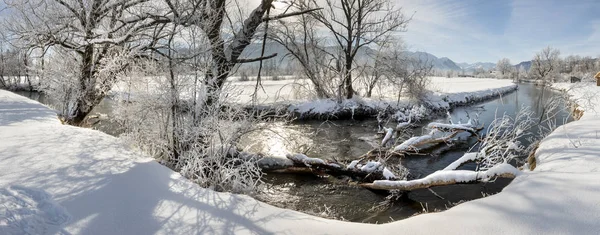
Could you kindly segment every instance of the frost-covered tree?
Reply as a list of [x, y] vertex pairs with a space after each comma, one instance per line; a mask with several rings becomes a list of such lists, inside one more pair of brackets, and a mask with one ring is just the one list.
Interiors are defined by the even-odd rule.
[[403, 52], [403, 48], [398, 44], [391, 43], [386, 45], [380, 61], [379, 60], [381, 71], [385, 74], [386, 80], [396, 88], [398, 102], [400, 102], [401, 97], [405, 96], [417, 102], [422, 101], [427, 92], [427, 85], [429, 84], [429, 80], [428, 76], [433, 68], [433, 64], [425, 58], [406, 56]]
[[[66, 122], [72, 124], [79, 125], [91, 111], [106, 95], [115, 80], [114, 72], [124, 68], [112, 68], [108, 70], [102, 70], [107, 57], [115, 56], [117, 50], [126, 50], [128, 53], [120, 53], [128, 59], [132, 59], [147, 46], [147, 42], [152, 41], [142, 33], [153, 25], [154, 20], [150, 18], [137, 18], [132, 16], [141, 11], [149, 11], [154, 8], [148, 1], [140, 0], [108, 0], [104, 1], [82, 0], [59, 0], [21, 1], [5, 0], [6, 4], [11, 8], [11, 14], [5, 22], [6, 26], [13, 38], [25, 48], [44, 48], [51, 47], [75, 57], [71, 66], [77, 67], [78, 72], [76, 85], [73, 92], [77, 93], [73, 107], [68, 109], [72, 113], [63, 113]], [[74, 74], [64, 74], [64, 76], [71, 76]], [[105, 71], [109, 74], [100, 74]]]
[[517, 79], [523, 79], [527, 78], [527, 74], [528, 74], [524, 67], [525, 66], [520, 65], [517, 70]]
[[323, 4], [318, 4], [316, 0], [310, 0], [314, 5], [323, 6], [322, 10], [311, 12], [311, 16], [315, 18], [326, 29], [328, 38], [329, 37], [339, 52], [331, 53], [336, 56], [337, 66], [333, 67], [343, 79], [343, 93], [346, 98], [352, 98], [355, 91], [353, 87], [353, 73], [355, 73], [355, 58], [361, 49], [373, 44], [378, 44], [386, 40], [395, 32], [404, 31], [410, 19], [403, 14], [402, 9], [397, 7], [389, 0], [343, 0], [339, 1], [331, 0], [325, 0]]
[[27, 89], [32, 90], [36, 84], [32, 84], [32, 79], [29, 72], [30, 72], [28, 67], [31, 63], [31, 59], [29, 55], [26, 50], [21, 49], [12, 47], [7, 47], [0, 45], [0, 88], [6, 89], [13, 90], [24, 88], [22, 83], [25, 82], [27, 83]]
[[[273, 27], [270, 39], [285, 47], [293, 61], [299, 65], [301, 72], [301, 76], [309, 79], [318, 98], [332, 98], [336, 96], [337, 87], [341, 84], [336, 73], [330, 69], [334, 64], [334, 57], [325, 49], [326, 39], [317, 32], [319, 22], [307, 15], [299, 15], [299, 16], [287, 19], [281, 19], [276, 21]], [[292, 4], [290, 6], [300, 11], [312, 7], [311, 5]]]
[[544, 82], [554, 82], [559, 72], [559, 59], [560, 51], [551, 47], [547, 47], [540, 51], [534, 56], [530, 70], [530, 76], [535, 79], [540, 80]]
[[496, 69], [499, 73], [500, 78], [508, 78], [511, 74], [511, 73], [514, 69], [513, 65], [511, 64], [509, 59], [507, 58], [503, 58], [498, 61], [496, 65]]

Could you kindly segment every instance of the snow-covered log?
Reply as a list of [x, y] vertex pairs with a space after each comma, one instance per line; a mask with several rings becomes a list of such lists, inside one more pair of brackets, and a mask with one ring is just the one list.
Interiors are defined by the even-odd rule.
[[469, 132], [475, 135], [477, 131], [475, 127], [472, 125], [470, 119], [469, 122], [465, 124], [449, 124], [433, 122], [428, 124], [426, 128], [433, 129], [437, 129], [446, 132], [464, 131]]
[[459, 132], [454, 132], [447, 135], [437, 138], [433, 135], [425, 135], [421, 136], [413, 137], [405, 141], [401, 144], [395, 147], [394, 150], [396, 152], [409, 152], [407, 151], [417, 152], [425, 150], [436, 146], [437, 145], [448, 141], [455, 137]]
[[361, 182], [372, 182], [376, 180], [391, 179], [397, 179], [393, 172], [384, 166], [380, 162], [370, 161], [363, 165], [359, 164], [359, 160], [352, 161], [348, 166], [344, 166], [344, 164], [334, 162], [330, 162], [317, 158], [311, 158], [303, 154], [286, 154], [287, 161], [278, 161], [277, 164], [270, 164], [268, 169], [261, 166], [265, 172], [285, 173], [300, 174], [309, 173], [317, 175], [348, 176], [353, 178]]
[[499, 164], [486, 171], [472, 171], [466, 170], [444, 171], [437, 171], [421, 179], [406, 181], [378, 180], [371, 183], [360, 184], [360, 186], [371, 189], [382, 190], [396, 190], [409, 191], [417, 189], [433, 187], [434, 186], [439, 186], [475, 182], [483, 180], [488, 180], [494, 177], [498, 177], [513, 178], [520, 174], [519, 170], [509, 164]]
[[442, 170], [445, 171], [450, 171], [455, 170], [462, 165], [468, 162], [474, 161], [479, 157], [479, 153], [475, 152], [473, 153], [465, 153], [463, 156], [452, 163]]
[[381, 146], [385, 146], [387, 142], [391, 139], [392, 139], [393, 134], [394, 130], [393, 128], [384, 128], [386, 132], [386, 134], [383, 139], [381, 143]]
[[399, 122], [396, 127], [396, 130], [399, 131], [403, 130], [403, 129], [411, 127], [413, 125], [412, 121], [412, 117], [409, 117], [409, 120], [405, 122]]

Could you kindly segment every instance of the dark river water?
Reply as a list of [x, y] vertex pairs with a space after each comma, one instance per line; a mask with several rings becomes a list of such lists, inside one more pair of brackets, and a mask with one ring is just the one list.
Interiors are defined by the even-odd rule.
[[[385, 200], [386, 194], [381, 194], [347, 183], [344, 179], [322, 178], [310, 175], [267, 174], [264, 178], [267, 188], [258, 195], [258, 199], [278, 206], [314, 214], [357, 222], [383, 223], [406, 218], [422, 212], [444, 210], [462, 201], [480, 198], [484, 195], [497, 193], [511, 181], [507, 179], [500, 179], [490, 183], [468, 184], [433, 187], [433, 191], [444, 199], [440, 198], [427, 189], [413, 191], [400, 200], [382, 210], [373, 210], [373, 208]], [[306, 152], [307, 156], [328, 159], [334, 159], [346, 163], [359, 157], [373, 148], [366, 140], [374, 139], [378, 129], [376, 120], [356, 121], [349, 120], [328, 122], [318, 121], [304, 121], [291, 124], [273, 123], [271, 130], [257, 133], [246, 143], [250, 151], [264, 153], [268, 155], [282, 156], [288, 152]], [[450, 114], [453, 120], [465, 122], [479, 112], [479, 121], [486, 127], [496, 118], [506, 114], [514, 117], [521, 107], [530, 107], [536, 118], [542, 111], [544, 102], [553, 96], [561, 95], [546, 88], [542, 95], [542, 88], [529, 84], [520, 84], [518, 90], [500, 98], [483, 103], [454, 109]], [[400, 163], [408, 169], [413, 177], [420, 178], [444, 168], [464, 154], [477, 140], [471, 139], [468, 143], [437, 156], [414, 156], [402, 158]], [[560, 104], [555, 119], [557, 125], [561, 125], [572, 120], [567, 108], [567, 104]], [[422, 123], [411, 130], [413, 135], [421, 135], [427, 131], [422, 128], [427, 123]], [[468, 163], [459, 168], [472, 170], [476, 168], [476, 163]], [[447, 117], [438, 117], [430, 121], [447, 122]], [[529, 146], [529, 141], [521, 138], [522, 145]], [[386, 127], [393, 127], [397, 123], [389, 123]]]
[[[385, 201], [386, 194], [370, 191], [334, 177], [322, 178], [311, 175], [298, 175], [269, 173], [263, 179], [263, 187], [255, 197], [272, 205], [327, 217], [357, 222], [376, 223], [384, 223], [409, 217], [422, 212], [444, 210], [464, 200], [471, 200], [499, 192], [511, 181], [507, 179], [497, 179], [495, 182], [434, 187], [432, 189], [437, 195], [426, 189], [414, 191], [393, 202], [391, 206], [373, 208]], [[240, 144], [250, 151], [263, 153], [267, 155], [283, 157], [286, 153], [305, 152], [308, 156], [347, 162], [356, 159], [373, 148], [368, 142], [381, 140], [375, 138], [378, 129], [376, 120], [357, 121], [348, 120], [344, 121], [307, 121], [287, 123], [283, 122], [269, 123], [270, 129], [255, 133]], [[450, 114], [455, 122], [461, 120], [465, 122], [479, 112], [479, 121], [487, 126], [490, 122], [504, 114], [513, 116], [521, 107], [529, 106], [537, 117], [541, 113], [543, 101], [559, 94], [548, 89], [542, 93], [542, 89], [532, 84], [520, 84], [517, 91], [494, 100], [466, 107], [455, 108]], [[475, 143], [475, 139], [470, 142], [437, 156], [413, 156], [400, 159], [401, 164], [408, 169], [412, 177], [420, 178], [443, 168], [463, 155]], [[555, 119], [558, 126], [572, 120], [566, 105], [561, 104]], [[121, 131], [108, 121], [101, 121], [94, 128], [116, 136]], [[111, 116], [111, 100], [105, 100], [92, 113], [102, 113]], [[40, 93], [19, 92], [20, 94], [44, 103], [48, 102]], [[421, 135], [426, 131], [422, 128], [427, 123], [422, 123], [411, 129], [412, 135]], [[476, 165], [472, 163], [463, 165], [460, 169], [475, 169]], [[430, 121], [447, 122], [447, 117], [437, 117]], [[397, 124], [390, 122], [385, 126], [392, 127]], [[521, 140], [526, 147], [530, 143], [526, 140]]]

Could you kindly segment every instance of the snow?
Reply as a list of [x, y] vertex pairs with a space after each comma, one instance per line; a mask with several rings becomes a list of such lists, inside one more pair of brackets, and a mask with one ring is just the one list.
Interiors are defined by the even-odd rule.
[[359, 160], [355, 160], [351, 161], [349, 165], [348, 164], [347, 169], [352, 169], [356, 168], [357, 164], [361, 161]]
[[422, 136], [418, 136], [412, 137], [394, 148], [394, 151], [404, 151], [417, 149], [414, 146], [414, 145], [423, 141], [429, 140], [433, 139], [433, 136], [429, 135], [424, 135]]
[[410, 121], [403, 122], [399, 122], [396, 127], [396, 130], [401, 130], [401, 129], [409, 127], [411, 125], [411, 121], [409, 120]]
[[[398, 103], [394, 86], [383, 86], [375, 89], [373, 97], [369, 98], [356, 95], [351, 99], [345, 99], [340, 102], [334, 99], [316, 99], [313, 93], [311, 81], [304, 79], [290, 79], [286, 76], [286, 80], [262, 80], [262, 87], [258, 89], [257, 100], [258, 104], [277, 110], [285, 110], [303, 115], [318, 115], [330, 114], [334, 115], [343, 111], [349, 112], [352, 118], [358, 108], [377, 110], [384, 110], [391, 107], [396, 113], [395, 117], [401, 122], [408, 120], [418, 121], [428, 116], [430, 111], [426, 106], [444, 109], [448, 109], [452, 105], [466, 104], [468, 101], [488, 98], [514, 90], [516, 86], [513, 81], [487, 78], [454, 78], [432, 77], [429, 87], [432, 92], [425, 98], [426, 105], [415, 105], [403, 97]], [[230, 94], [228, 101], [243, 105], [252, 104], [256, 81], [238, 81], [234, 78], [230, 78], [224, 87]], [[119, 82], [111, 91], [112, 96], [135, 98], [137, 89], [132, 87], [126, 82]], [[160, 78], [152, 77], [147, 77], [145, 82], [137, 81], [131, 83], [143, 83], [142, 89], [149, 89], [149, 92], [159, 94], [161, 89]], [[182, 79], [181, 83], [189, 83], [194, 79]], [[191, 98], [190, 94], [182, 94], [182, 97]], [[360, 84], [356, 84], [355, 89], [361, 90]]]
[[310, 167], [312, 165], [324, 165], [326, 164], [324, 160], [317, 158], [307, 158], [303, 160], [303, 162], [306, 166]]
[[386, 132], [386, 133], [383, 139], [382, 140], [381, 145], [384, 146], [392, 137], [394, 129], [392, 128], [384, 128]]
[[[536, 154], [537, 166], [534, 170], [523, 172], [498, 194], [458, 205], [444, 212], [423, 214], [408, 219], [380, 225], [354, 223], [330, 220], [267, 205], [247, 196], [216, 192], [201, 188], [178, 174], [126, 146], [118, 139], [97, 131], [63, 125], [58, 120], [54, 112], [41, 104], [5, 91], [0, 91], [0, 190], [4, 188], [0, 208], [6, 208], [22, 221], [8, 223], [4, 217], [0, 217], [0, 234], [9, 234], [17, 228], [17, 235], [44, 231], [48, 234], [324, 234], [396, 234], [400, 231], [409, 234], [596, 234], [600, 229], [600, 143], [600, 117], [596, 111], [600, 109], [600, 102], [580, 103], [585, 112], [580, 120], [561, 126], [542, 142]], [[588, 86], [568, 91], [572, 97], [581, 97], [588, 91], [600, 95], [600, 87]], [[44, 202], [42, 198], [52, 205], [50, 211], [38, 206]], [[20, 210], [12, 203], [21, 199], [29, 203], [19, 205]], [[29, 190], [45, 197], [30, 196]]]
[[309, 157], [303, 154], [297, 153], [295, 154], [287, 154], [286, 157], [291, 160], [293, 161], [302, 162], [304, 162], [302, 161], [309, 158]]
[[7, 188], [0, 188], [0, 215], [0, 232], [3, 234], [42, 234], [47, 232], [48, 227], [55, 226], [59, 226], [69, 221], [70, 216], [63, 207], [54, 202], [49, 194], [42, 190], [13, 185]]
[[437, 182], [457, 182], [461, 183], [474, 181], [477, 180], [484, 180], [507, 173], [515, 175], [519, 175], [521, 172], [509, 164], [499, 164], [486, 171], [457, 170], [447, 171], [445, 170], [437, 171], [423, 178], [409, 181], [403, 180], [398, 181], [388, 180], [377, 180], [373, 182], [373, 185], [379, 186], [396, 187], [409, 187], [419, 185], [428, 185]]
[[449, 124], [433, 122], [428, 124], [427, 127], [429, 129], [440, 129], [445, 131], [448, 130], [461, 130], [471, 132], [475, 132], [475, 131], [469, 121], [469, 123], [465, 124]]
[[383, 175], [386, 179], [390, 180], [391, 179], [397, 178], [396, 177], [386, 166], [383, 170]]
[[305, 165], [309, 167], [312, 165], [324, 165], [327, 163], [323, 160], [318, 158], [310, 158], [303, 154], [298, 153], [294, 154], [289, 154], [288, 153], [287, 158], [295, 162], [301, 162], [305, 164]]
[[368, 172], [370, 173], [376, 171], [381, 165], [381, 163], [379, 162], [373, 161], [369, 161], [363, 166], [362, 166], [360, 170], [364, 172]]
[[478, 158], [478, 154], [477, 152], [474, 152], [470, 153], [466, 153], [460, 158], [455, 161], [443, 169], [445, 171], [449, 171], [457, 169], [459, 166], [467, 162], [476, 160]]
[[[467, 78], [455, 77], [451, 78], [441, 77], [430, 77], [431, 81], [427, 88], [436, 92], [434, 93], [441, 98], [445, 96], [455, 96], [462, 99], [475, 92], [482, 92], [497, 91], [504, 88], [514, 86], [511, 80], [504, 80], [489, 78]], [[264, 103], [272, 103], [286, 101], [302, 101], [311, 100], [311, 96], [304, 94], [296, 89], [312, 91], [312, 85], [310, 81], [305, 79], [287, 80], [282, 80], [274, 81], [265, 79], [262, 82], [263, 89], [259, 87], [258, 100]], [[254, 87], [257, 81], [250, 81], [240, 82], [233, 78], [229, 82], [231, 86], [237, 88], [242, 91], [238, 102], [250, 102], [252, 98], [251, 96], [254, 92]], [[396, 94], [394, 86], [383, 86], [374, 88], [372, 100], [377, 100], [396, 101]], [[355, 89], [360, 89], [358, 82]]]

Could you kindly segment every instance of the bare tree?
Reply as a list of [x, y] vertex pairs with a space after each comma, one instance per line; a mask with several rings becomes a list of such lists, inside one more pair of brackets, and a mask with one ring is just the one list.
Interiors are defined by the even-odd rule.
[[538, 53], [534, 56], [530, 70], [530, 74], [534, 79], [543, 81], [544, 83], [549, 82], [554, 82], [559, 71], [559, 57], [560, 53], [559, 50], [549, 47], [545, 47], [542, 51]]
[[[240, 27], [232, 32], [228, 33], [223, 33], [224, 23], [231, 20], [227, 11], [227, 0], [164, 0], [170, 9], [170, 14], [158, 16], [152, 16], [160, 21], [171, 22], [185, 26], [192, 25], [196, 25], [200, 27], [208, 39], [210, 47], [211, 64], [206, 74], [206, 78], [204, 82], [207, 90], [205, 103], [211, 105], [218, 97], [219, 90], [224, 86], [226, 80], [236, 65], [243, 63], [255, 62], [273, 58], [277, 54], [263, 55], [257, 58], [240, 58], [243, 51], [252, 41], [260, 26], [267, 21], [298, 15], [313, 11], [315, 9], [307, 9], [302, 12], [283, 13], [278, 15], [270, 16], [269, 10], [273, 5], [273, 0], [262, 0], [258, 6], [244, 19]], [[231, 25], [235, 24], [230, 22]]]
[[431, 72], [433, 68], [433, 63], [426, 58], [406, 56], [403, 52], [403, 47], [396, 43], [389, 43], [385, 49], [380, 61], [377, 62], [381, 64], [382, 71], [389, 82], [397, 88], [397, 97], [399, 102], [405, 91], [410, 99], [417, 101], [422, 101], [427, 92], [427, 86], [429, 82], [428, 76]]
[[[352, 98], [354, 94], [353, 81], [354, 64], [356, 56], [361, 48], [371, 44], [377, 44], [386, 40], [395, 32], [401, 31], [405, 30], [410, 19], [404, 15], [400, 8], [396, 8], [389, 0], [343, 0], [339, 1], [331, 0], [325, 0], [325, 5], [323, 10], [311, 12], [311, 15], [325, 27], [336, 45], [336, 49], [341, 50], [337, 59], [340, 66], [336, 66], [336, 70], [343, 77], [345, 98]], [[316, 0], [311, 1], [316, 5]]]
[[503, 58], [498, 61], [496, 65], [496, 69], [500, 74], [501, 78], [508, 78], [512, 71], [513, 73], [514, 68], [510, 62], [511, 61], [507, 58]]
[[[10, 47], [4, 47], [0, 49], [0, 88], [12, 90], [16, 90], [25, 88], [23, 82], [27, 82], [28, 86], [27, 87], [30, 91], [34, 89], [33, 85], [31, 82], [31, 78], [27, 67], [30, 62], [30, 58], [26, 51], [22, 50], [18, 48]], [[25, 78], [25, 81], [22, 79]]]
[[130, 20], [131, 14], [138, 11], [152, 9], [146, 0], [125, 0], [121, 1], [113, 0], [102, 1], [82, 0], [78, 1], [70, 0], [16, 1], [5, 0], [6, 4], [13, 9], [14, 14], [8, 20], [6, 25], [12, 35], [27, 48], [41, 48], [54, 47], [76, 56], [76, 65], [79, 71], [78, 91], [79, 95], [70, 113], [64, 115], [67, 122], [73, 124], [80, 124], [91, 110], [104, 98], [115, 80], [115, 76], [108, 74], [99, 74], [103, 59], [111, 53], [114, 48], [119, 48], [131, 51], [128, 55], [132, 58], [147, 46], [143, 43], [147, 37], [142, 33], [153, 25], [154, 20], [149, 18], [134, 20]]
[[517, 70], [517, 79], [523, 79], [527, 78], [527, 72], [524, 67], [523, 65], [520, 65]]
[[[367, 97], [371, 97], [373, 90], [380, 82], [385, 76], [384, 66], [386, 57], [386, 51], [390, 49], [393, 51], [398, 51], [404, 47], [398, 39], [394, 38], [390, 38], [389, 42], [382, 42], [378, 49], [367, 54], [367, 61], [357, 67], [362, 68], [359, 80], [362, 82], [366, 90], [365, 95]], [[387, 45], [392, 45], [391, 47]]]
[[[334, 73], [330, 73], [330, 67], [333, 67], [334, 57], [325, 48], [325, 38], [319, 36], [317, 32], [318, 22], [313, 18], [306, 15], [302, 15], [287, 20], [279, 20], [273, 29], [270, 38], [287, 49], [288, 55], [292, 57], [294, 61], [298, 63], [302, 69], [302, 74], [310, 80], [318, 98], [334, 98], [337, 85]], [[290, 7], [301, 10], [308, 6], [292, 4]]]

